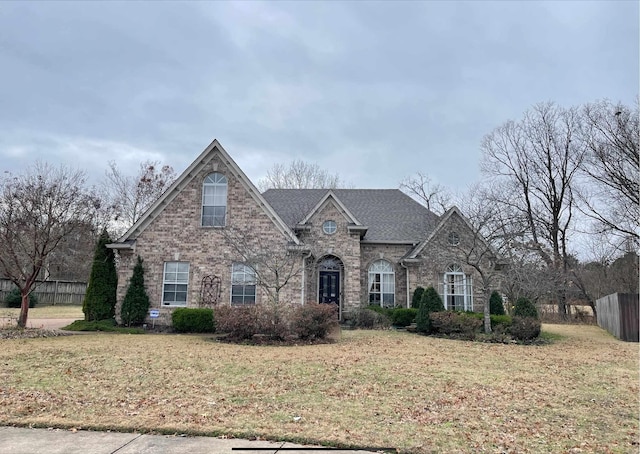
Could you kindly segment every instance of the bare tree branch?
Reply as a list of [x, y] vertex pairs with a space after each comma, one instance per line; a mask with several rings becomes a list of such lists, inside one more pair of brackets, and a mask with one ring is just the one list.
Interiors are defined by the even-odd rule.
[[269, 189], [333, 189], [350, 187], [351, 185], [343, 181], [338, 174], [332, 174], [325, 170], [320, 168], [318, 164], [312, 163], [308, 163], [299, 159], [295, 159], [287, 166], [280, 164], [275, 164], [267, 171], [267, 175], [258, 181], [256, 185], [262, 193]]
[[64, 167], [54, 168], [45, 163], [35, 163], [24, 175], [6, 177], [0, 181], [0, 243], [3, 247], [0, 253], [0, 272], [14, 283], [21, 290], [22, 300], [20, 316], [18, 322], [19, 326], [26, 326], [29, 305], [28, 296], [32, 290], [48, 256], [58, 249], [63, 241], [91, 224], [100, 206], [100, 199], [86, 189], [84, 173]]

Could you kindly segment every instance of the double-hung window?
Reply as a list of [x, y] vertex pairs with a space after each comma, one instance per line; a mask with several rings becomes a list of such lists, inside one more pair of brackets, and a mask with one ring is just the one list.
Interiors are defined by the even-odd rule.
[[163, 293], [162, 304], [169, 306], [186, 306], [187, 300], [189, 273], [189, 262], [165, 262], [164, 266]]
[[460, 266], [455, 263], [449, 266], [444, 274], [443, 291], [443, 299], [446, 310], [467, 311], [473, 310], [472, 276], [465, 274]]
[[255, 304], [256, 300], [256, 273], [250, 266], [239, 263], [233, 263], [232, 269], [231, 303], [235, 305]]
[[369, 303], [379, 305], [383, 307], [393, 307], [395, 304], [395, 274], [392, 265], [388, 262], [384, 260], [377, 260], [369, 268], [368, 278], [369, 284]]
[[227, 194], [227, 178], [223, 175], [219, 173], [212, 173], [205, 178], [203, 183], [202, 198], [202, 227], [224, 227], [226, 222]]

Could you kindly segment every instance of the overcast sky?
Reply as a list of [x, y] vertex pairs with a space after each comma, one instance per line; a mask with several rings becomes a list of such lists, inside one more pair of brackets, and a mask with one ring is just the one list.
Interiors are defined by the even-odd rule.
[[509, 119], [519, 119], [532, 104], [550, 100], [567, 107], [606, 98], [632, 105], [639, 90], [639, 5], [637, 1], [362, 2], [3, 2], [0, 6], [0, 171], [19, 172], [38, 159], [56, 164], [65, 163], [81, 168], [96, 180], [103, 176], [109, 160], [133, 171], [145, 159], [160, 160], [180, 172], [216, 137], [254, 182], [273, 165], [297, 158], [316, 163], [362, 188], [394, 188], [406, 177], [421, 171], [454, 190], [478, 180], [481, 137]]

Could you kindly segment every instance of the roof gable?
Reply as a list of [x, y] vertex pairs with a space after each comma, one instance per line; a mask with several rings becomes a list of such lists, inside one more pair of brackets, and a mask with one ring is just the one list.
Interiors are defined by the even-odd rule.
[[439, 220], [438, 216], [399, 190], [393, 189], [270, 189], [262, 195], [289, 226], [293, 227], [305, 220], [310, 213], [320, 205], [322, 199], [327, 198], [330, 191], [360, 225], [368, 226], [363, 242], [415, 244], [420, 243], [435, 227]]
[[[450, 223], [453, 216], [458, 216], [469, 230], [473, 232], [474, 228], [473, 227], [465, 216], [463, 216], [459, 209], [455, 205], [442, 216], [438, 224], [425, 239], [410, 252], [406, 257], [409, 259], [415, 259], [436, 236]], [[481, 237], [480, 240], [485, 246], [489, 247]]]
[[215, 138], [180, 176], [173, 183], [150, 207], [130, 229], [118, 240], [123, 246], [138, 237], [162, 212], [189, 184], [207, 165], [215, 156], [219, 156], [220, 160], [226, 165], [229, 170], [240, 182], [244, 188], [270, 219], [281, 233], [294, 243], [299, 244], [299, 240], [289, 227], [263, 197], [258, 190]]
[[299, 224], [305, 224], [309, 222], [311, 218], [325, 207], [329, 203], [333, 202], [334, 204], [348, 222], [360, 226], [362, 225], [352, 213], [348, 209], [342, 202], [339, 198], [337, 198], [333, 190], [328, 190], [326, 193], [310, 211], [307, 215]]

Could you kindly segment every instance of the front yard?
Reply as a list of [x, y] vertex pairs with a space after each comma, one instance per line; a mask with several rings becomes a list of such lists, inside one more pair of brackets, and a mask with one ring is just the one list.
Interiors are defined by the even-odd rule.
[[544, 330], [566, 336], [551, 345], [531, 346], [474, 343], [426, 337], [395, 331], [344, 331], [338, 344], [292, 347], [243, 346], [213, 342], [211, 336], [98, 334], [42, 339], [0, 339], [0, 424], [71, 427], [253, 437], [346, 446], [387, 446], [413, 452], [638, 452], [638, 344], [619, 342], [595, 326], [544, 325]]

